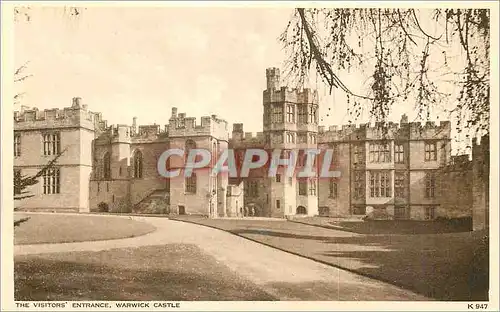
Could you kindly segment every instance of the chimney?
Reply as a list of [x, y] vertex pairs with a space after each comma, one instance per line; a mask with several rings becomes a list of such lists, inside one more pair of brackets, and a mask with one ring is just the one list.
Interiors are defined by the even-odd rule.
[[133, 117], [132, 130], [132, 134], [136, 134], [137, 132], [137, 117]]
[[171, 118], [177, 118], [177, 109], [176, 107], [172, 107], [172, 113]]
[[79, 97], [73, 97], [72, 102], [72, 108], [80, 108], [81, 100], [81, 98]]

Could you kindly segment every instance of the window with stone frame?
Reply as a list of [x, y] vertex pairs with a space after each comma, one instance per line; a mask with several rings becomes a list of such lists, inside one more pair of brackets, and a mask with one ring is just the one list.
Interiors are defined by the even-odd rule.
[[274, 104], [273, 107], [272, 123], [283, 123], [283, 106], [280, 104]]
[[425, 207], [425, 219], [428, 220], [434, 220], [436, 217], [436, 207], [434, 206], [427, 206], [429, 207]]
[[317, 182], [315, 178], [310, 178], [309, 181], [309, 195], [316, 196], [317, 192]]
[[186, 177], [185, 180], [185, 189], [186, 193], [195, 194], [197, 190], [197, 178], [196, 173], [193, 172], [190, 177]]
[[431, 171], [427, 172], [426, 171], [425, 184], [425, 197], [428, 198], [435, 198], [436, 196], [436, 176], [435, 172]]
[[313, 105], [313, 106], [310, 107], [309, 114], [308, 123], [313, 124], [315, 124], [317, 119], [317, 107]]
[[60, 192], [60, 169], [58, 168], [48, 168], [43, 175], [43, 194], [59, 194]]
[[138, 179], [143, 178], [143, 159], [142, 152], [138, 150], [137, 149], [134, 153], [133, 160], [133, 178], [134, 178]]
[[363, 163], [364, 159], [363, 150], [363, 146], [360, 144], [354, 144], [353, 147], [353, 164], [359, 164]]
[[334, 199], [338, 197], [338, 184], [335, 178], [330, 178], [329, 183], [329, 197]]
[[302, 105], [298, 106], [298, 123], [301, 124], [306, 124], [307, 122], [307, 106], [305, 105]]
[[405, 159], [404, 146], [403, 144], [395, 143], [394, 148], [394, 159], [395, 163], [401, 163], [399, 164], [405, 163]]
[[402, 171], [397, 171], [395, 172], [394, 181], [394, 193], [395, 197], [402, 198], [406, 197], [406, 172]]
[[307, 187], [308, 187], [307, 179], [303, 178], [299, 178], [301, 179], [298, 179], [298, 185], [299, 195], [304, 196], [305, 196], [309, 193], [306, 191], [308, 191]]
[[291, 104], [287, 104], [287, 109], [286, 113], [287, 117], [287, 122], [290, 123], [295, 123], [295, 105]]
[[425, 142], [424, 152], [425, 156], [425, 161], [433, 161], [437, 160], [436, 142]]
[[106, 180], [110, 180], [111, 178], [111, 159], [110, 154], [111, 153], [107, 152], [103, 155], [102, 162], [102, 173], [101, 175], [102, 179]]
[[60, 142], [60, 134], [59, 132], [55, 132], [53, 133], [44, 133], [43, 136], [43, 147], [44, 155], [47, 156], [52, 155], [56, 155], [60, 154], [61, 145]]
[[391, 186], [390, 171], [369, 171], [370, 179], [370, 197], [374, 198], [383, 197], [391, 197]]
[[21, 135], [19, 134], [14, 134], [14, 157], [18, 157], [21, 156]]
[[[14, 181], [20, 181], [22, 177], [22, 173], [21, 169], [14, 169]], [[22, 186], [17, 183], [14, 183], [14, 195], [20, 195], [22, 192]]]
[[317, 143], [316, 140], [316, 135], [311, 133], [310, 136], [310, 140], [309, 140], [311, 144], [315, 144]]
[[389, 162], [391, 161], [390, 144], [386, 143], [370, 143], [369, 148], [369, 158], [370, 162], [375, 163], [384, 163]]
[[354, 198], [357, 199], [363, 199], [364, 197], [365, 191], [364, 182], [365, 176], [363, 171], [354, 171]]

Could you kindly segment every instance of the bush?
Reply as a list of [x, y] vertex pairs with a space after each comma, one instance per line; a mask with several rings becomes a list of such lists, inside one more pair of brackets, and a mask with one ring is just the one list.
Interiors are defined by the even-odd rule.
[[98, 206], [99, 212], [109, 212], [109, 207], [107, 203], [101, 202]]

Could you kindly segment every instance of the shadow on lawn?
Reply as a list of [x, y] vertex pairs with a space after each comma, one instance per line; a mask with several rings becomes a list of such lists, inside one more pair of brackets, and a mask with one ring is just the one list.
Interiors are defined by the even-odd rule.
[[[303, 235], [267, 230], [250, 230], [246, 229], [231, 231], [236, 234], [263, 241], [268, 244], [344, 268], [409, 289], [425, 296], [441, 300], [464, 301], [487, 301], [489, 284], [489, 246], [486, 232], [455, 233], [435, 235], [355, 235], [346, 237]], [[295, 242], [288, 241], [284, 244], [283, 239], [298, 240]]]
[[37, 258], [20, 259], [15, 261], [15, 300], [27, 301], [52, 300], [102, 300], [123, 301], [127, 300], [162, 301], [168, 300], [179, 301], [209, 301], [214, 300], [221, 301], [228, 300], [267, 301], [276, 299], [250, 284], [238, 281], [233, 278], [223, 274], [215, 274], [209, 272], [169, 269], [162, 270], [156, 269], [134, 270], [112, 266]]
[[361, 234], [438, 234], [464, 232], [468, 232], [472, 230], [472, 218], [457, 218], [455, 219], [428, 221], [406, 220], [373, 220], [361, 222], [329, 222], [334, 228], [339, 226], [342, 230]]

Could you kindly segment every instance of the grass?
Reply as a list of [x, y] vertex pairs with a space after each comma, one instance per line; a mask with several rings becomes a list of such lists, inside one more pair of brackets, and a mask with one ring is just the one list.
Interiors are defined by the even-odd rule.
[[439, 234], [448, 233], [467, 232], [472, 230], [472, 221], [466, 218], [453, 220], [420, 221], [414, 220], [392, 220], [352, 221], [345, 221], [324, 217], [307, 217], [293, 220], [295, 222], [308, 224], [357, 233], [362, 234]]
[[155, 227], [147, 223], [124, 218], [94, 216], [74, 215], [42, 214], [16, 213], [14, 219], [20, 219], [29, 215], [30, 219], [16, 227], [14, 231], [14, 244], [18, 245], [29, 244], [54, 243], [62, 243], [103, 240], [133, 237], [143, 235], [154, 231]]
[[367, 235], [318, 227], [294, 222], [269, 222], [263, 221], [211, 219], [182, 216], [177, 219], [214, 227], [284, 250], [396, 285], [435, 299], [450, 301], [488, 301], [489, 268], [487, 231], [474, 232], [420, 235]]
[[28, 301], [51, 300], [107, 300], [118, 301], [129, 300], [162, 301], [172, 300], [176, 301], [235, 300], [277, 300], [258, 288], [252, 283], [242, 278], [193, 245], [170, 244], [168, 245], [118, 249], [96, 252], [78, 252], [21, 256], [15, 257], [14, 279], [15, 287], [15, 300]]

